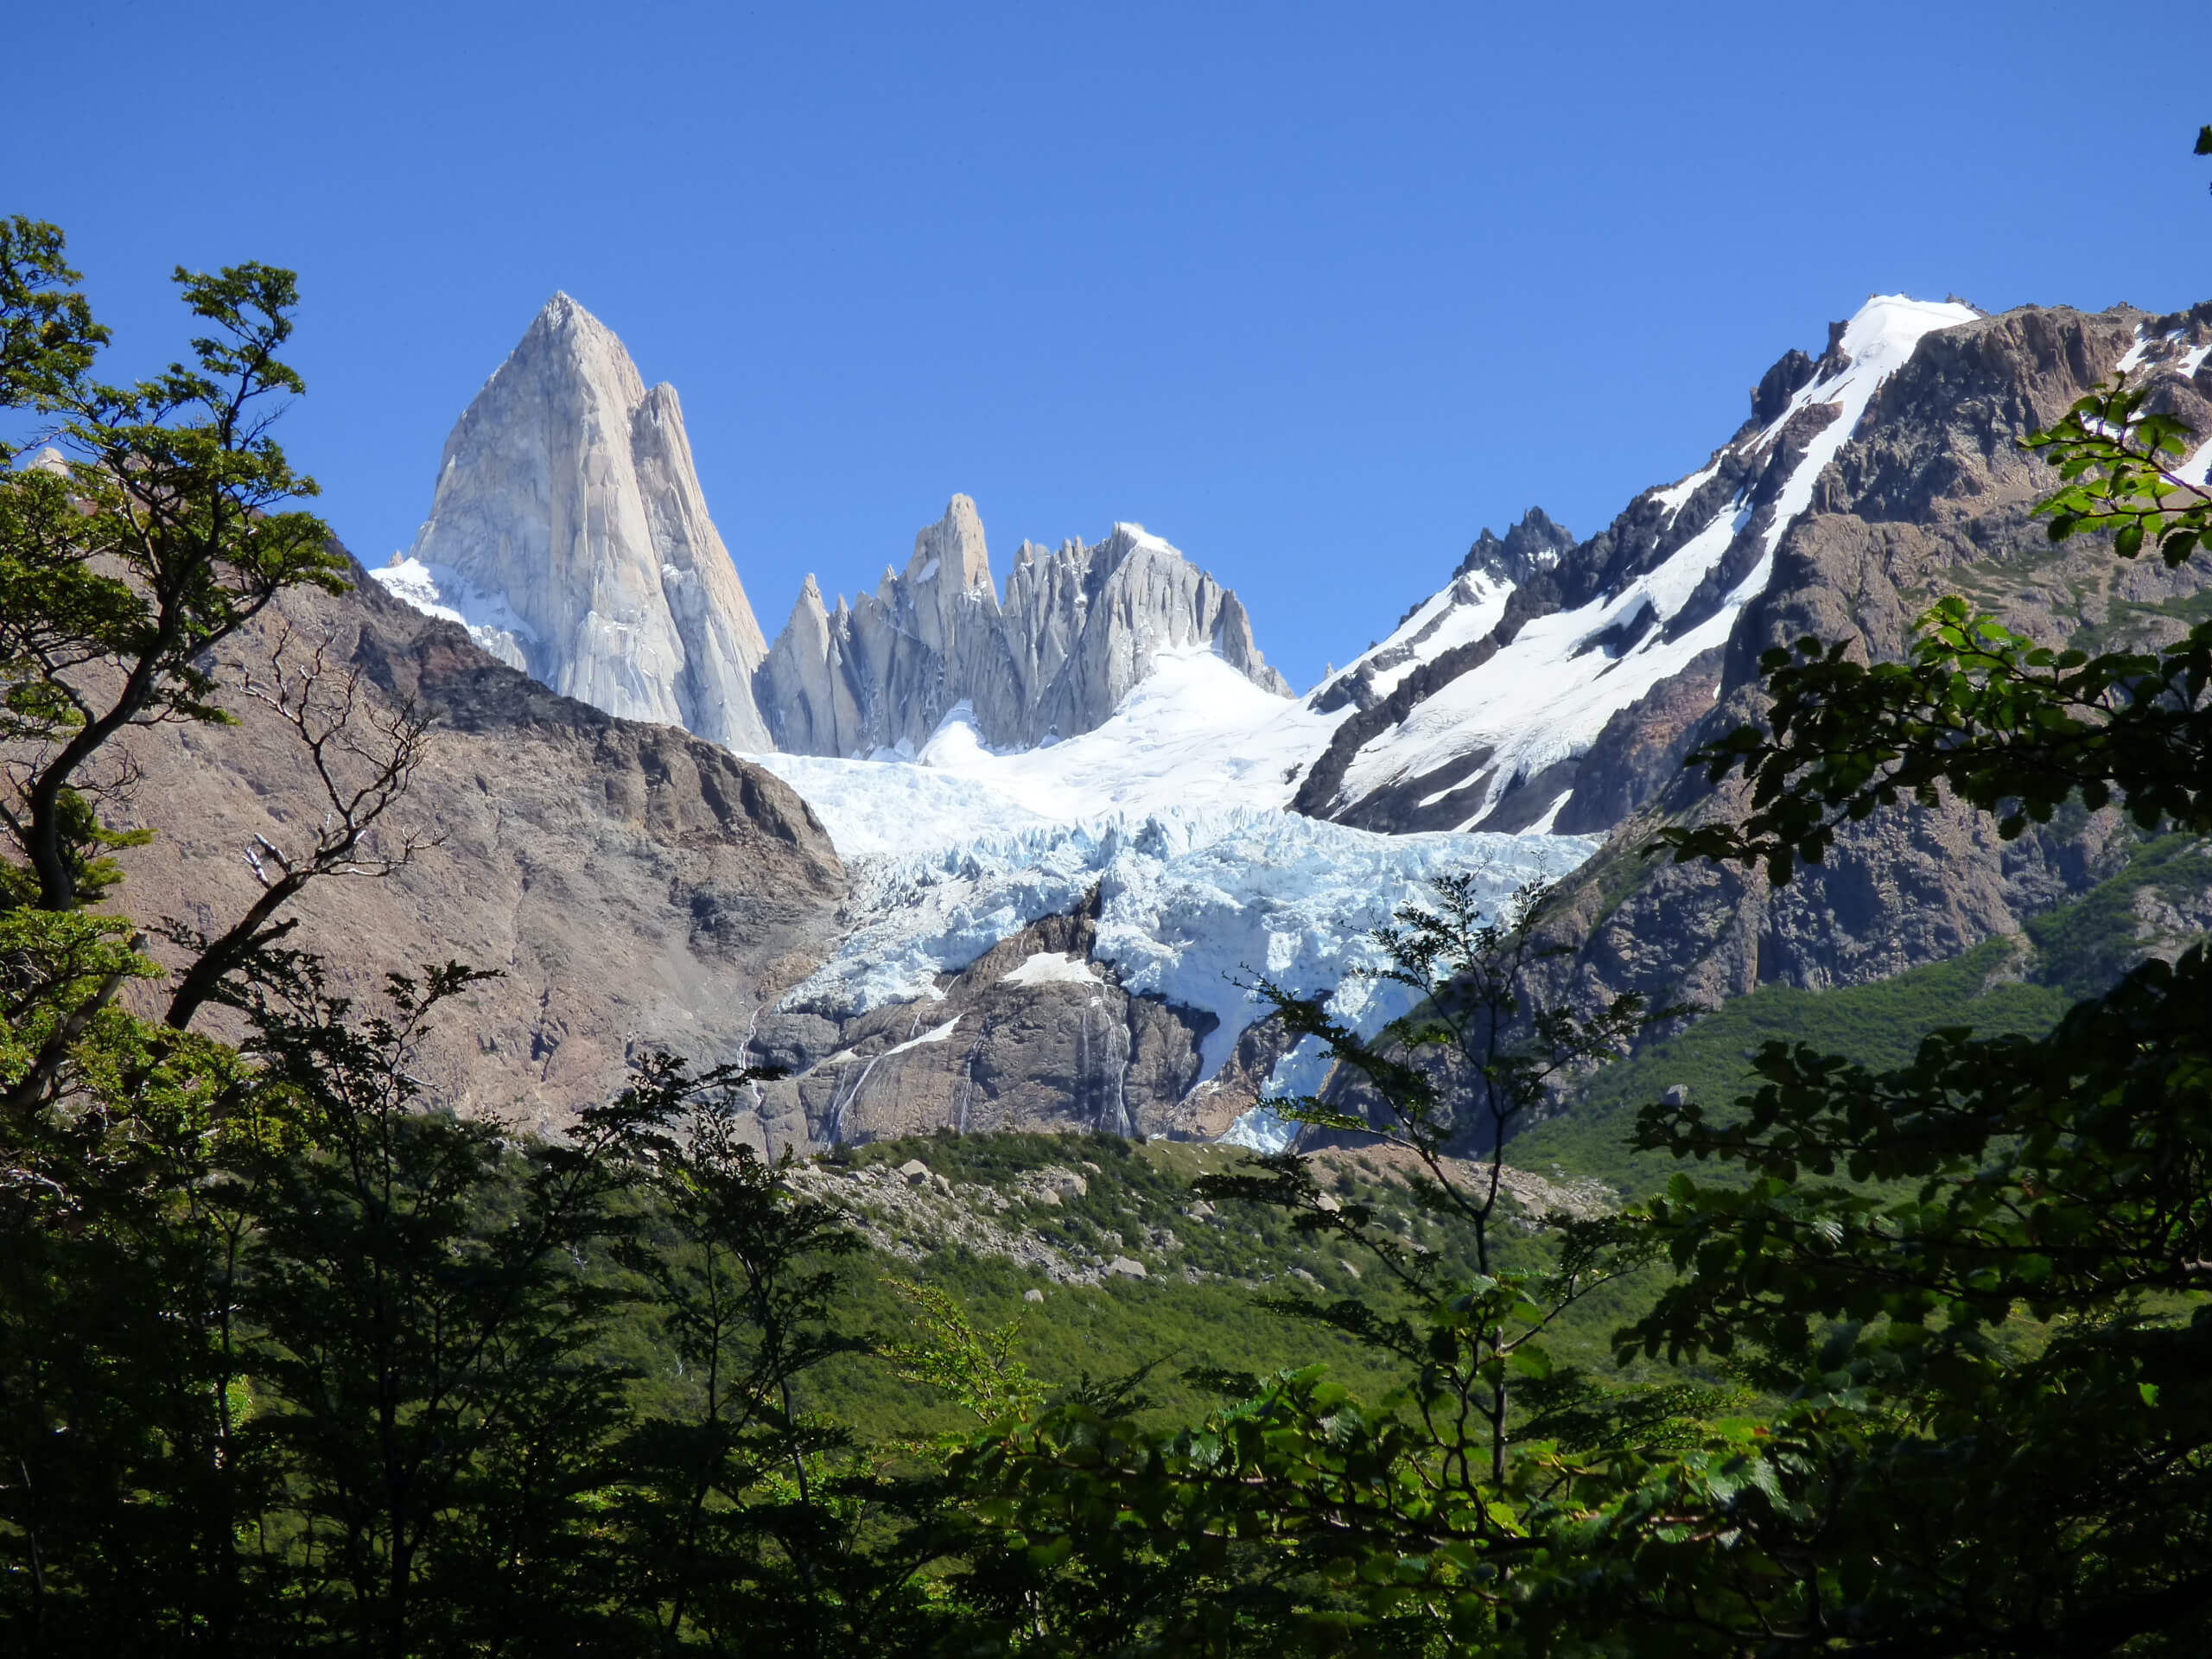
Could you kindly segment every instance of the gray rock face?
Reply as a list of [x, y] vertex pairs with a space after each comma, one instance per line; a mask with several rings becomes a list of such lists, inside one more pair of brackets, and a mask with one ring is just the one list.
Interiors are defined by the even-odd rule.
[[1531, 506], [1501, 539], [1485, 525], [1453, 575], [1457, 577], [1478, 571], [1522, 585], [1555, 568], [1577, 545], [1573, 535], [1538, 506]]
[[1087, 546], [1070, 540], [1051, 555], [1027, 541], [1018, 550], [1006, 589], [1006, 635], [1014, 662], [1014, 682], [988, 710], [977, 702], [987, 740], [995, 743], [1033, 743], [1050, 736], [1071, 736], [1097, 726], [1150, 671], [1160, 650], [1207, 645], [1255, 683], [1287, 698], [1292, 690], [1264, 661], [1253, 639], [1249, 619], [1239, 600], [1161, 540], [1125, 523], [1103, 542]]
[[875, 592], [829, 611], [811, 575], [756, 681], [756, 696], [779, 747], [789, 752], [836, 756], [865, 755], [880, 748], [920, 748], [957, 704], [969, 702], [983, 742], [1014, 748], [1090, 730], [1103, 722], [1166, 649], [1208, 645], [1260, 686], [1287, 697], [1291, 690], [1258, 652], [1242, 602], [1164, 542], [1126, 524], [1094, 545], [1070, 540], [1054, 553], [1022, 543], [1001, 604], [975, 504], [956, 495], [940, 522], [922, 531], [903, 574], [887, 569]]
[[1122, 1135], [1215, 1138], [1251, 1104], [1266, 1074], [1194, 1090], [1201, 1064], [1199, 1047], [1215, 1017], [1122, 990], [1110, 966], [1089, 960], [1095, 940], [1095, 917], [1084, 914], [1046, 917], [1002, 942], [963, 971], [943, 978], [935, 998], [836, 1020], [810, 1010], [767, 1013], [756, 1031], [760, 1055], [791, 1074], [763, 1088], [762, 1116], [776, 1123], [804, 1122], [817, 1144], [852, 1143], [934, 1131], [1089, 1129]]
[[446, 444], [431, 511], [410, 551], [438, 582], [441, 600], [476, 625], [479, 641], [554, 690], [618, 716], [677, 726], [741, 751], [767, 747], [767, 730], [753, 701], [753, 679], [766, 646], [731, 560], [706, 510], [674, 388], [646, 386], [618, 338], [564, 293], [550, 302], [457, 423]]

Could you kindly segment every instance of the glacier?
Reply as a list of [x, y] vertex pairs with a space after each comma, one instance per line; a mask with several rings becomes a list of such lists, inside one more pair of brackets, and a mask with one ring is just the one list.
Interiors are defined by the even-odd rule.
[[[1466, 833], [1384, 836], [1267, 807], [1160, 808], [1058, 823], [982, 784], [907, 760], [847, 761], [769, 754], [756, 759], [789, 780], [813, 808], [855, 872], [854, 926], [830, 960], [785, 995], [778, 1007], [845, 1018], [889, 1004], [935, 1000], [938, 977], [960, 972], [1001, 941], [1044, 918], [1097, 906], [1093, 960], [1110, 965], [1122, 988], [1211, 1015], [1217, 1023], [1201, 1041], [1199, 1080], [1212, 1077], [1260, 1011], [1248, 985], [1259, 974], [1300, 995], [1332, 990], [1332, 1011], [1370, 1034], [1408, 1007], [1402, 988], [1360, 976], [1382, 962], [1372, 934], [1402, 906], [1422, 902], [1437, 876], [1474, 870], [1494, 904], [1531, 880], [1562, 876], [1597, 849], [1594, 837]], [[1306, 1045], [1277, 1065], [1268, 1094], [1309, 1092], [1319, 1081], [1321, 1057]], [[1230, 1132], [1247, 1144], [1266, 1144], [1265, 1109]], [[1055, 976], [1083, 970], [1053, 963]]]

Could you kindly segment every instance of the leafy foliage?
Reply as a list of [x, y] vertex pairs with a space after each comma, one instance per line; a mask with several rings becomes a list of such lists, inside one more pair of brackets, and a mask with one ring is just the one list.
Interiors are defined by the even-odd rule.
[[2119, 798], [2138, 825], [2212, 829], [2212, 713], [2203, 697], [2212, 677], [2212, 623], [2195, 626], [2181, 641], [2156, 652], [2087, 653], [2039, 646], [1952, 598], [1942, 601], [1922, 619], [1923, 636], [1910, 662], [1867, 665], [1850, 659], [1847, 644], [1801, 640], [1795, 652], [1768, 652], [1760, 664], [1775, 693], [1766, 730], [1743, 726], [1690, 757], [1717, 782], [1738, 767], [1751, 782], [1751, 811], [1745, 820], [1661, 832], [1677, 855], [1764, 862], [1771, 880], [1786, 883], [1797, 860], [1821, 861], [1840, 827], [1908, 798], [1932, 806], [1941, 789], [1998, 817], [2000, 835], [2012, 839], [2075, 798], [2094, 810]]
[[[1920, 639], [1908, 662], [1869, 664], [1852, 660], [1850, 643], [1806, 639], [1763, 655], [1759, 668], [1774, 695], [1764, 727], [1741, 726], [1688, 757], [1717, 784], [1738, 769], [1751, 785], [1751, 811], [1742, 823], [1665, 830], [1658, 839], [1677, 855], [1763, 862], [1773, 882], [1787, 883], [1797, 860], [1821, 861], [1840, 827], [1907, 798], [1933, 805], [1940, 787], [1998, 819], [2000, 835], [2012, 839], [2075, 798], [2093, 810], [2118, 798], [2139, 826], [2212, 829], [2212, 715], [2203, 702], [2212, 674], [2212, 623], [2158, 651], [2088, 652], [2039, 646], [1954, 597], [1942, 600], [1919, 620]], [[2053, 538], [2111, 531], [2119, 556], [2133, 559], [2149, 541], [2171, 566], [2184, 563], [2212, 525], [2212, 490], [2176, 475], [2193, 432], [2172, 415], [2144, 410], [2145, 391], [2129, 389], [2123, 375], [2024, 442], [2052, 461], [2064, 484], [2038, 505]]]
[[292, 272], [257, 264], [175, 275], [188, 310], [208, 331], [191, 341], [194, 361], [127, 387], [100, 383], [91, 373], [107, 331], [92, 321], [54, 227], [17, 218], [0, 239], [0, 405], [40, 418], [61, 465], [0, 470], [0, 738], [11, 750], [0, 821], [22, 863], [8, 875], [22, 899], [54, 910], [91, 899], [114, 878], [96, 855], [106, 836], [91, 804], [125, 779], [90, 771], [103, 748], [129, 726], [169, 721], [223, 722], [207, 656], [293, 584], [340, 589], [344, 566], [321, 520], [287, 505], [316, 493], [314, 482], [295, 473], [269, 429], [284, 399], [304, 390], [299, 376], [276, 355], [290, 337], [298, 291]]
[[[1687, 1101], [1643, 1109], [1639, 1146], [1727, 1166], [1733, 1179], [1678, 1175], [1638, 1213], [1677, 1271], [1654, 1308], [1620, 1333], [1623, 1351], [1733, 1356], [1780, 1403], [1732, 1452], [1651, 1461], [1590, 1537], [1598, 1596], [1579, 1615], [1640, 1619], [1649, 1650], [1753, 1654], [1796, 1649], [1866, 1654], [2186, 1654], [2212, 1640], [2212, 1541], [2204, 1526], [2212, 1465], [2212, 1397], [2202, 1389], [2212, 1321], [2204, 1250], [2212, 967], [2200, 944], [2171, 963], [2151, 959], [2035, 1037], [1936, 1030], [1908, 1064], [1878, 1071], [1793, 1043], [1770, 1042], [1752, 1063], [1761, 1087], [1718, 1119]], [[1813, 641], [1763, 663], [1776, 696], [1766, 732], [1745, 728], [1692, 758], [1718, 780], [1739, 766], [1752, 785], [1747, 820], [1670, 834], [1676, 854], [1763, 861], [1775, 881], [1831, 847], [1837, 825], [1943, 787], [2015, 834], [2074, 802], [2091, 810], [2119, 799], [2139, 826], [2199, 834], [2208, 826], [2202, 709], [2211, 638], [2201, 626], [2161, 652], [2092, 655], [2040, 648], [1950, 600], [1930, 611], [1911, 662], [1865, 666]], [[2109, 531], [2122, 558], [2154, 545], [2171, 564], [2198, 552], [2212, 498], [2172, 474], [2187, 432], [2120, 381], [2027, 442], [2056, 465], [2062, 486], [2044, 505], [2054, 537]]]

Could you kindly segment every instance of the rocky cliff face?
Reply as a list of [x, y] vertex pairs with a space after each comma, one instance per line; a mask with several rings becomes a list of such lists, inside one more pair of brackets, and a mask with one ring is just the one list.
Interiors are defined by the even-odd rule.
[[1215, 1017], [1124, 989], [1112, 966], [1092, 960], [1096, 917], [1090, 908], [1041, 919], [1001, 942], [958, 973], [947, 975], [931, 999], [882, 1007], [834, 1027], [813, 1011], [779, 1014], [762, 1023], [761, 1050], [794, 1074], [763, 1088], [764, 1116], [810, 1125], [819, 1142], [858, 1142], [933, 1131], [1084, 1129], [1125, 1135], [1217, 1138], [1252, 1101], [1250, 1093], [1221, 1090], [1191, 1097], [1202, 1070], [1201, 1045]]
[[445, 447], [431, 510], [406, 559], [377, 575], [399, 595], [462, 620], [484, 648], [559, 692], [621, 717], [676, 726], [742, 752], [767, 747], [767, 730], [753, 700], [753, 680], [766, 646], [731, 560], [707, 512], [673, 387], [647, 387], [618, 338], [564, 293], [550, 301], [458, 422]]
[[[236, 643], [232, 655], [265, 669], [271, 627], [289, 626], [299, 642], [324, 643], [332, 674], [358, 673], [367, 713], [411, 696], [435, 718], [428, 753], [397, 817], [433, 842], [385, 879], [330, 878], [311, 887], [296, 908], [302, 925], [290, 941], [327, 957], [335, 988], [372, 1007], [385, 976], [455, 958], [500, 973], [448, 1008], [425, 1064], [431, 1081], [461, 1108], [551, 1126], [620, 1086], [630, 1055], [658, 1047], [707, 1065], [742, 1060], [760, 1011], [815, 968], [840, 937], [848, 877], [817, 818], [782, 781], [679, 729], [614, 719], [490, 658], [456, 626], [419, 614], [365, 581], [344, 597], [287, 594], [280, 616]], [[129, 853], [119, 900], [142, 921], [173, 916], [208, 931], [229, 925], [257, 893], [244, 855], [258, 835], [282, 847], [320, 811], [321, 798], [296, 735], [257, 703], [232, 693], [235, 727], [157, 728], [134, 735], [139, 804], [157, 838]]]
[[881, 749], [918, 751], [957, 705], [969, 704], [982, 741], [995, 747], [1023, 747], [1090, 731], [1103, 723], [1166, 650], [1206, 645], [1257, 685], [1287, 697], [1291, 690], [1262, 658], [1241, 602], [1164, 542], [1126, 524], [1097, 544], [1070, 541], [1051, 554], [1026, 541], [1017, 552], [1001, 606], [975, 504], [956, 495], [938, 524], [922, 530], [903, 574], [887, 569], [874, 592], [830, 612], [811, 575], [757, 681], [757, 695], [779, 747], [790, 753], [861, 757]]

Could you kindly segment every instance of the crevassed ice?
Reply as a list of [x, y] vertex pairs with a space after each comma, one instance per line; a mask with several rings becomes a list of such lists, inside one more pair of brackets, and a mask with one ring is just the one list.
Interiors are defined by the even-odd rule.
[[[1112, 964], [1124, 988], [1213, 1014], [1218, 1023], [1201, 1046], [1201, 1077], [1212, 1076], [1256, 1009], [1247, 984], [1260, 974], [1300, 995], [1333, 989], [1336, 1011], [1364, 1028], [1400, 1011], [1376, 982], [1359, 978], [1357, 970], [1381, 963], [1371, 934], [1402, 904], [1423, 901], [1435, 876], [1472, 869], [1497, 902], [1533, 876], [1564, 874], [1596, 849], [1593, 839], [1545, 836], [1446, 835], [1382, 836], [1275, 810], [1240, 810], [1152, 814], [976, 834], [925, 852], [867, 860], [857, 866], [854, 907], [863, 918], [826, 964], [785, 995], [781, 1006], [845, 1015], [937, 995], [936, 978], [964, 969], [998, 943], [1046, 916], [1067, 913], [1100, 894], [1095, 958]], [[887, 785], [922, 768], [882, 766]], [[986, 799], [971, 823], [988, 823], [995, 806]]]

